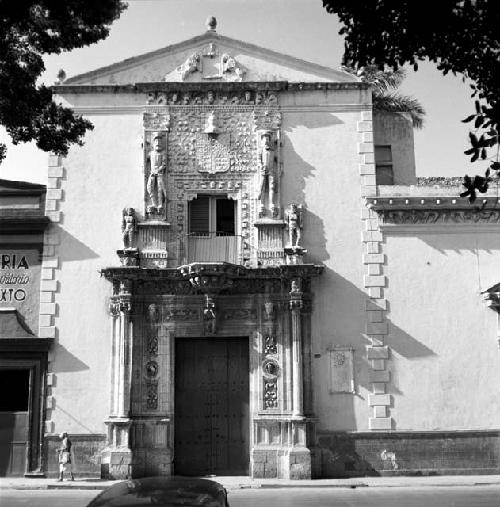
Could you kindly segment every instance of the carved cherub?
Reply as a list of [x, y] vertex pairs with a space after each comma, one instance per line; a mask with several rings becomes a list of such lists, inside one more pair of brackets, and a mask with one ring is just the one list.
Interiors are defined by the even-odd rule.
[[301, 239], [301, 234], [303, 226], [303, 211], [302, 206], [293, 203], [286, 209], [286, 214], [287, 224], [289, 236], [289, 246], [294, 247], [298, 247]]
[[184, 81], [189, 74], [195, 72], [199, 70], [199, 66], [201, 59], [200, 53], [194, 53], [187, 58], [185, 62], [176, 69], [181, 75], [182, 82]]
[[149, 154], [150, 167], [150, 171], [146, 187], [151, 203], [148, 207], [148, 212], [156, 212], [160, 213], [163, 209], [166, 199], [166, 189], [164, 180], [164, 176], [166, 169], [166, 156], [162, 144], [162, 134], [159, 132], [155, 132], [152, 137], [152, 144], [153, 146]]
[[222, 55], [221, 61], [222, 63], [222, 73], [234, 73], [238, 81], [242, 81], [243, 77], [246, 72], [236, 61], [234, 57], [226, 53]]
[[124, 249], [132, 249], [134, 246], [134, 237], [136, 229], [136, 225], [135, 210], [132, 208], [124, 208], [122, 214], [122, 226], [121, 226]]

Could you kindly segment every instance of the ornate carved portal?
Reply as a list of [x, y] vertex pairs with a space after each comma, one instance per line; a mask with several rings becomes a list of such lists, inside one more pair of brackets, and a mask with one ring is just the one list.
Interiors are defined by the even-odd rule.
[[175, 269], [138, 269], [133, 267], [107, 268], [102, 274], [114, 284], [110, 307], [113, 326], [113, 353], [111, 387], [111, 412], [107, 422], [109, 429], [108, 446], [103, 455], [104, 473], [110, 477], [175, 474], [174, 438], [175, 424], [175, 340], [194, 338], [210, 340], [228, 337], [248, 337], [249, 355], [249, 395], [250, 473], [254, 477], [311, 478], [311, 451], [313, 447], [313, 428], [311, 390], [310, 340], [311, 278], [321, 273], [321, 267], [307, 264], [258, 269], [250, 269], [225, 263], [209, 264], [197, 263]]

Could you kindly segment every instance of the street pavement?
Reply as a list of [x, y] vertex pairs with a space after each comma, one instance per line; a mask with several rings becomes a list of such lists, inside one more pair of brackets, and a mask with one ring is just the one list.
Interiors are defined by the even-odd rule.
[[[432, 486], [326, 487], [312, 487], [246, 488], [229, 490], [228, 499], [231, 507], [250, 507], [254, 506], [279, 507], [430, 507], [498, 507], [500, 503], [500, 485], [490, 485], [464, 486]], [[96, 490], [67, 488], [60, 490], [22, 490], [4, 489], [0, 490], [0, 506], [5, 507], [84, 507], [100, 492]]]

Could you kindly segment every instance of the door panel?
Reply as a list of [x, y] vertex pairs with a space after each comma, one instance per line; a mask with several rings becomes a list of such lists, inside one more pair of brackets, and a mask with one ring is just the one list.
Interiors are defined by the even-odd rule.
[[190, 339], [178, 340], [176, 344], [175, 417], [175, 474], [187, 475], [225, 474], [240, 475], [248, 473], [249, 459], [249, 416], [248, 411], [249, 393], [248, 338], [229, 338], [227, 339]]
[[0, 476], [23, 476], [26, 470], [26, 457], [28, 441], [29, 411], [29, 381], [30, 371], [26, 369], [5, 369], [0, 371], [0, 385], [7, 387], [3, 390], [0, 402]]

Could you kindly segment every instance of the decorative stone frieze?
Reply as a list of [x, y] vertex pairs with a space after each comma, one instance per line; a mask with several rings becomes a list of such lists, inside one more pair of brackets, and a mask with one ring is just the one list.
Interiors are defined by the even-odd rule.
[[[260, 90], [259, 91], [242, 89], [238, 90], [211, 90], [204, 92], [201, 90], [189, 90], [165, 92], [163, 91], [152, 91], [147, 95], [146, 102], [147, 105], [165, 106], [173, 106], [171, 110], [176, 111], [175, 107], [198, 106], [205, 106], [209, 108], [216, 106], [224, 106], [233, 108], [235, 106], [244, 106], [235, 110], [238, 111], [253, 110], [255, 106], [262, 107], [276, 107], [278, 104], [278, 96], [274, 91]], [[164, 128], [168, 127], [167, 115], [160, 115], [156, 118], [164, 122], [157, 125], [165, 125]], [[152, 122], [156, 121], [154, 116], [148, 116], [148, 120]], [[154, 123], [150, 123], [150, 128], [155, 128]], [[275, 122], [271, 125], [278, 126]]]
[[408, 210], [398, 210], [394, 211], [386, 210], [381, 211], [382, 224], [435, 224], [440, 223], [457, 224], [472, 223], [476, 224], [481, 223], [500, 223], [500, 211], [492, 210], [483, 211], [465, 210], [456, 211], [452, 210], [419, 210], [412, 209]]

